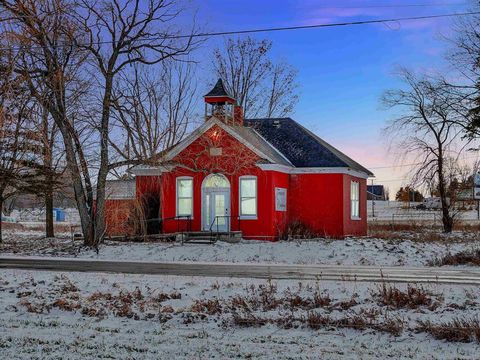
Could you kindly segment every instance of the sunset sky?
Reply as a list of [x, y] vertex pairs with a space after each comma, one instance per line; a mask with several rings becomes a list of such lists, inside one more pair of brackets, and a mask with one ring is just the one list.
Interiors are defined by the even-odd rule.
[[[399, 164], [397, 154], [390, 152], [381, 130], [394, 113], [382, 109], [379, 99], [383, 91], [401, 86], [393, 73], [400, 65], [416, 71], [446, 71], [449, 66], [444, 57], [449, 45], [445, 38], [451, 34], [452, 19], [445, 18], [380, 24], [253, 34], [258, 39], [266, 38], [273, 41], [273, 58], [284, 59], [299, 69], [298, 80], [301, 86], [301, 96], [293, 118], [376, 173], [375, 183], [385, 184], [393, 193], [404, 182], [406, 167], [382, 168]], [[313, 24], [453, 13], [468, 11], [471, 3], [459, 0], [433, 1], [420, 0], [412, 1], [387, 1], [381, 0], [359, 1], [346, 0], [338, 1], [282, 1], [248, 0], [238, 1], [202, 0], [197, 3], [198, 13], [197, 18], [202, 20], [201, 25], [208, 31], [218, 31]], [[220, 37], [207, 40], [206, 48], [211, 49], [224, 40]], [[202, 61], [204, 68], [209, 67], [208, 54]]]

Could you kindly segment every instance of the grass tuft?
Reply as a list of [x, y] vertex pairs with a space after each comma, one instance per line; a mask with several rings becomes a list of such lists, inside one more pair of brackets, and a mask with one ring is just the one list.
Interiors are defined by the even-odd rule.
[[455, 318], [451, 320], [435, 324], [429, 321], [418, 321], [418, 325], [416, 329], [417, 332], [425, 332], [431, 334], [435, 339], [448, 341], [449, 342], [461, 342], [463, 343], [476, 342], [480, 343], [480, 321], [478, 317], [473, 318]]
[[385, 283], [378, 287], [376, 291], [372, 291], [372, 295], [378, 300], [379, 304], [395, 309], [405, 308], [414, 309], [421, 307], [426, 307], [433, 310], [439, 306], [440, 304], [438, 295], [435, 295], [421, 286], [407, 285], [406, 291], [403, 291], [393, 285], [387, 285]]

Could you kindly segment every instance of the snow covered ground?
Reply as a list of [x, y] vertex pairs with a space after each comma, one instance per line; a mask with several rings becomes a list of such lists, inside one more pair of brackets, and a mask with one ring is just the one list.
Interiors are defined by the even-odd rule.
[[455, 252], [469, 248], [477, 247], [479, 245], [459, 243], [452, 244], [438, 243], [421, 243], [409, 241], [399, 242], [365, 238], [353, 238], [342, 241], [329, 241], [324, 239], [298, 242], [284, 242], [274, 243], [259, 241], [243, 241], [237, 244], [218, 242], [213, 245], [186, 245], [172, 244], [168, 245], [158, 244], [123, 244], [102, 247], [98, 255], [95, 251], [81, 252], [78, 257], [83, 258], [106, 259], [143, 260], [150, 261], [202, 261], [270, 263], [307, 264], [367, 265], [399, 265], [413, 266], [424, 265], [430, 260], [436, 257], [440, 257], [450, 252]]
[[[364, 359], [407, 358], [430, 359], [477, 359], [480, 351], [478, 342], [450, 342], [435, 339], [430, 333], [421, 330], [418, 321], [429, 321], [436, 323], [456, 318], [474, 319], [480, 316], [479, 287], [466, 287], [430, 285], [419, 289], [427, 295], [427, 301], [420, 305], [395, 306], [384, 304], [378, 294], [381, 287], [375, 284], [332, 282], [298, 282], [288, 281], [269, 282], [258, 280], [101, 274], [38, 272], [19, 270], [3, 270], [0, 274], [0, 352], [3, 359], [83, 359], [87, 358], [160, 359], [272, 359]], [[403, 292], [407, 286], [396, 285]], [[313, 321], [318, 318], [324, 322]]]
[[234, 244], [218, 242], [213, 245], [186, 244], [182, 246], [178, 243], [131, 243], [109, 242], [101, 246], [99, 252], [81, 247], [81, 242], [73, 243], [71, 239], [45, 239], [21, 236], [14, 233], [5, 236], [5, 242], [0, 245], [0, 254], [4, 256], [13, 255], [58, 256], [75, 257], [89, 259], [104, 259], [152, 261], [186, 261], [262, 263], [309, 264], [353, 265], [417, 266], [428, 265], [429, 261], [447, 254], [467, 250], [478, 249], [480, 245], [476, 240], [477, 233], [456, 233], [451, 238], [447, 237], [442, 241], [422, 241], [421, 236], [399, 235], [399, 239], [354, 238], [339, 240], [318, 239], [288, 242], [270, 242], [247, 240]]

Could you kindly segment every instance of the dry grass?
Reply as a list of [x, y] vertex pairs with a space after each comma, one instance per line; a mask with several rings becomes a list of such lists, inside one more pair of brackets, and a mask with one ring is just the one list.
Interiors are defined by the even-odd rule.
[[437, 308], [440, 304], [439, 300], [440, 296], [436, 295], [420, 286], [408, 285], [406, 291], [403, 291], [392, 285], [387, 285], [385, 283], [378, 287], [376, 291], [372, 291], [372, 295], [378, 302], [381, 305], [387, 306], [393, 309], [399, 309], [403, 308], [414, 309], [421, 307], [425, 307], [431, 310]]
[[182, 297], [181, 293], [175, 291], [168, 294], [168, 293], [161, 292], [159, 293], [155, 296], [155, 300], [159, 302], [162, 302], [173, 299], [181, 299]]
[[435, 338], [439, 340], [445, 340], [451, 342], [460, 342], [467, 343], [476, 341], [476, 342], [480, 343], [480, 321], [478, 317], [473, 318], [455, 318], [451, 320], [435, 324], [429, 321], [419, 321], [416, 330], [418, 332], [425, 332], [430, 334]]
[[369, 235], [373, 236], [374, 233], [384, 233], [389, 234], [397, 232], [415, 232], [424, 231], [426, 227], [425, 225], [418, 222], [413, 221], [408, 223], [397, 223], [381, 222], [373, 221], [368, 223], [368, 229]]
[[393, 229], [390, 225], [386, 224], [382, 225], [376, 224], [369, 224], [368, 236], [371, 238], [375, 238], [390, 241], [399, 241], [409, 240], [414, 242], [427, 243], [436, 243], [441, 242], [446, 243], [450, 243], [454, 242], [463, 243], [467, 241], [476, 241], [480, 235], [478, 232], [465, 230], [464, 232], [459, 231], [455, 233], [447, 234], [443, 233], [441, 228], [433, 229], [430, 227], [421, 227], [415, 228], [415, 226], [401, 225]]
[[143, 236], [147, 235], [147, 227], [145, 209], [145, 205], [143, 199], [136, 199], [133, 201], [133, 205], [128, 218], [129, 223], [133, 224], [133, 233], [137, 235]]
[[52, 306], [52, 305], [48, 304], [44, 301], [40, 301], [32, 302], [24, 298], [18, 303], [23, 306], [27, 309], [28, 312], [38, 314], [45, 314], [49, 313]]
[[82, 307], [81, 306], [78, 302], [71, 301], [64, 299], [58, 299], [52, 303], [52, 306], [61, 310], [66, 311], [73, 311]]
[[271, 319], [268, 319], [254, 314], [250, 312], [242, 314], [241, 314], [234, 312], [232, 315], [233, 321], [235, 325], [242, 327], [260, 327], [272, 322]]
[[190, 311], [197, 313], [205, 313], [209, 315], [214, 315], [221, 314], [223, 309], [222, 305], [218, 299], [208, 299], [206, 300], [196, 300], [192, 306], [190, 307]]
[[342, 317], [336, 318], [313, 311], [311, 311], [305, 316], [295, 316], [291, 314], [275, 317], [268, 317], [259, 315], [252, 313], [233, 313], [233, 323], [238, 326], [243, 327], [260, 327], [269, 324], [273, 324], [279, 327], [287, 329], [305, 326], [313, 330], [347, 328], [361, 331], [370, 329], [391, 334], [398, 337], [402, 332], [404, 327], [403, 321], [399, 319], [391, 319], [385, 318], [380, 321], [376, 317], [366, 317], [362, 315], [347, 315]]
[[278, 293], [277, 285], [269, 280], [266, 284], [254, 285], [253, 284], [246, 288], [246, 295], [237, 295], [229, 300], [226, 307], [232, 311], [244, 310], [242, 311], [269, 311], [279, 309], [283, 309], [292, 312], [300, 310], [310, 310], [318, 308], [324, 308], [333, 309], [339, 307], [339, 303], [333, 304], [329, 294], [322, 294], [319, 289], [308, 288], [313, 293], [312, 296], [306, 296], [301, 293], [302, 289], [300, 285], [295, 291], [288, 288], [283, 293]]
[[[25, 307], [27, 312], [44, 315], [56, 309], [68, 312], [80, 313], [85, 316], [96, 318], [104, 318], [108, 316], [163, 322], [169, 321], [175, 317], [180, 318], [186, 326], [197, 321], [214, 321], [220, 326], [259, 327], [270, 324], [284, 329], [301, 328], [333, 330], [342, 328], [362, 331], [369, 330], [398, 336], [404, 331], [405, 323], [400, 317], [388, 315], [399, 309], [414, 309], [419, 312], [436, 309], [444, 299], [421, 287], [409, 285], [404, 289], [386, 283], [371, 292], [376, 302], [384, 306], [376, 306], [371, 298], [361, 299], [355, 292], [350, 299], [332, 299], [329, 294], [312, 285], [299, 283], [298, 287], [288, 288], [282, 292], [278, 290], [276, 283], [269, 281], [263, 284], [249, 285], [243, 293], [230, 298], [196, 299], [190, 306], [178, 308], [162, 302], [182, 298], [181, 294], [176, 291], [169, 293], [160, 292], [147, 288], [144, 294], [138, 287], [131, 291], [120, 289], [118, 285], [113, 286], [118, 289], [114, 293], [98, 291], [90, 294], [81, 294], [77, 286], [65, 276], [55, 277], [54, 283], [48, 285], [50, 292], [41, 291], [38, 284], [32, 279], [20, 283], [17, 288], [18, 304]], [[411, 331], [427, 333], [438, 339], [460, 342], [480, 342], [480, 320], [476, 318], [456, 318], [449, 321], [436, 323], [428, 321], [419, 322]], [[448, 304], [451, 309], [465, 309], [466, 305], [460, 306]], [[475, 293], [465, 294], [469, 301], [476, 298]], [[217, 284], [213, 288], [220, 291], [221, 285]], [[436, 315], [443, 314], [444, 308], [439, 312], [431, 313]]]
[[[11, 231], [32, 231], [45, 232], [45, 224], [40, 223], [36, 224], [27, 224], [7, 222], [2, 222], [2, 230]], [[70, 233], [71, 225], [69, 224], [54, 223], [54, 229], [55, 233]]]
[[279, 238], [282, 240], [308, 239], [317, 238], [318, 234], [314, 233], [309, 226], [298, 220], [293, 220], [284, 227], [286, 228], [279, 231]]
[[317, 330], [321, 328], [348, 328], [360, 330], [372, 329], [381, 332], [389, 333], [395, 336], [399, 336], [402, 332], [404, 327], [403, 322], [399, 319], [387, 319], [387, 318], [380, 322], [375, 319], [369, 319], [361, 315], [351, 315], [339, 318], [334, 318], [314, 312], [309, 312], [306, 322], [308, 326], [313, 329]]
[[466, 240], [475, 240], [479, 238], [480, 232], [480, 224], [475, 224], [458, 221], [453, 228], [458, 234], [444, 234], [441, 224], [434, 225], [430, 223], [426, 222], [411, 220], [413, 221], [396, 223], [372, 221], [368, 223], [368, 237], [377, 238], [387, 240], [401, 240], [406, 238], [413, 241], [422, 242], [443, 242], [448, 241], [463, 242]]
[[459, 221], [456, 222], [454, 229], [458, 231], [471, 232], [475, 232], [479, 233], [480, 231], [480, 223], [470, 223]]
[[475, 250], [467, 250], [459, 252], [455, 254], [448, 254], [440, 258], [437, 258], [428, 262], [428, 266], [446, 266], [467, 265], [471, 265], [480, 266], [480, 248]]

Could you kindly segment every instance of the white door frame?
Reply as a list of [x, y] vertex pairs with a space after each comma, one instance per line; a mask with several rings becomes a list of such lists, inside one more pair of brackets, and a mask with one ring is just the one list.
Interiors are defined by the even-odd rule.
[[[231, 187], [205, 187], [205, 183], [208, 177], [216, 175], [223, 177], [227, 182], [230, 186], [228, 179], [224, 176], [220, 174], [211, 174], [204, 179], [202, 184], [201, 193], [201, 206], [202, 214], [201, 219], [202, 221], [201, 226], [201, 230], [206, 231], [210, 230], [210, 227], [213, 221], [215, 214], [214, 201], [217, 194], [221, 194], [225, 196], [225, 213], [221, 215], [230, 216], [231, 212]], [[227, 217], [225, 220], [225, 224], [222, 228], [221, 230], [219, 226], [219, 231], [230, 231], [231, 219]], [[206, 203], [207, 195], [210, 197], [210, 201], [208, 209]], [[212, 230], [218, 229], [214, 223]], [[209, 213], [208, 220], [208, 225], [207, 222], [207, 212]]]

